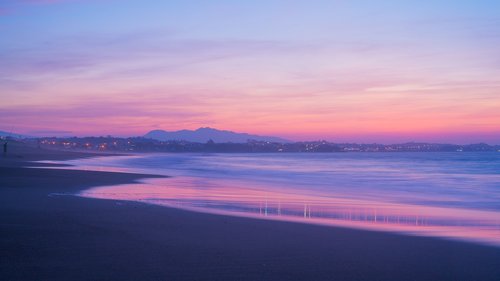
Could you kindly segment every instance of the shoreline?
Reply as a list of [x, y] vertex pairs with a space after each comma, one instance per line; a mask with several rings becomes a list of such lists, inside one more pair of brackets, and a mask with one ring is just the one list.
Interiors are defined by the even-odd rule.
[[91, 199], [79, 196], [47, 196], [52, 193], [68, 193], [96, 186], [130, 183], [153, 175], [42, 168], [24, 168], [25, 161], [41, 157], [90, 157], [51, 151], [37, 154], [26, 152], [21, 153], [23, 157], [0, 162], [0, 232], [2, 236], [0, 244], [0, 275], [7, 280], [139, 280], [391, 280], [497, 280], [500, 275], [500, 249], [469, 243], [434, 238], [407, 236], [396, 234], [278, 221], [200, 213], [129, 201]]

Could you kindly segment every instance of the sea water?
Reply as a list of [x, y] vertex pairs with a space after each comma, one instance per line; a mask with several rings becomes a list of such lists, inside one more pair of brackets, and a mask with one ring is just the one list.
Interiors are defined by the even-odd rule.
[[159, 179], [147, 179], [138, 184], [98, 187], [83, 191], [80, 196], [108, 199], [131, 200], [204, 212], [278, 220], [282, 220], [404, 233], [414, 235], [434, 236], [471, 241], [500, 246], [500, 152], [462, 152], [406, 153], [394, 152], [354, 153], [279, 153], [257, 154], [139, 154], [128, 156], [102, 157], [67, 161], [80, 169], [145, 173], [165, 175], [171, 177]]

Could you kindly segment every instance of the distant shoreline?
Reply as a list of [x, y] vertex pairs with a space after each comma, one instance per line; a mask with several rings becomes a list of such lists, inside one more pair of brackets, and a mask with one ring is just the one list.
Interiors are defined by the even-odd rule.
[[250, 140], [245, 143], [218, 143], [211, 141], [205, 143], [182, 141], [163, 141], [140, 137], [132, 138], [98, 137], [85, 137], [79, 138], [74, 137], [70, 138], [43, 138], [16, 140], [10, 139], [15, 142], [22, 142], [32, 147], [80, 152], [116, 153], [157, 152], [182, 153], [186, 152], [209, 153], [324, 153], [345, 152], [349, 153], [358, 152], [500, 152], [500, 145], [476, 144], [463, 145], [427, 143], [409, 143], [385, 145], [379, 144], [335, 143], [323, 141], [280, 143], [276, 142], [258, 141]]

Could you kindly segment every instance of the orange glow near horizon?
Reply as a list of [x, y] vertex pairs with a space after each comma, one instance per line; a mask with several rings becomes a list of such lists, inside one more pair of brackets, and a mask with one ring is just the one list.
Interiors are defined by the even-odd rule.
[[[259, 99], [250, 95], [244, 100], [236, 102], [238, 98], [221, 101], [214, 97], [207, 97], [202, 100], [179, 96], [174, 104], [160, 94], [143, 95], [119, 95], [116, 101], [96, 96], [94, 99], [87, 97], [79, 103], [69, 103], [63, 100], [48, 108], [41, 103], [29, 107], [16, 105], [10, 115], [8, 110], [1, 118], [7, 124], [12, 124], [12, 129], [18, 133], [41, 135], [86, 135], [106, 135], [129, 136], [142, 135], [153, 129], [175, 130], [194, 129], [207, 126], [221, 129], [255, 134], [279, 136], [295, 140], [308, 140], [323, 139], [330, 140], [377, 141], [388, 142], [401, 140], [430, 141], [437, 139], [458, 143], [463, 136], [476, 136], [477, 141], [495, 142], [500, 135], [500, 114], [496, 113], [500, 103], [494, 100], [487, 104], [468, 100], [451, 106], [443, 97], [409, 103], [387, 99], [382, 96], [365, 96], [340, 100], [334, 94], [309, 101], [307, 96], [289, 101], [280, 102], [276, 99], [270, 100], [265, 104]], [[274, 95], [286, 100], [288, 96], [275, 93]], [[411, 95], [403, 94], [402, 97], [410, 99]], [[440, 108], [450, 108], [441, 112]]]

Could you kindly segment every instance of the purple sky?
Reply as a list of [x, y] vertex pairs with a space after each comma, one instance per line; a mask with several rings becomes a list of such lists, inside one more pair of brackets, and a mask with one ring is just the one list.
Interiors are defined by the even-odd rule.
[[0, 3], [0, 130], [35, 135], [141, 135], [152, 129], [179, 130], [209, 126], [233, 131], [279, 136], [295, 140], [325, 139], [335, 141], [378, 142], [425, 141], [461, 143], [484, 142], [500, 144], [500, 2], [496, 1], [311, 1], [216, 1], [40, 0], [23, 1], [5, 0]]

